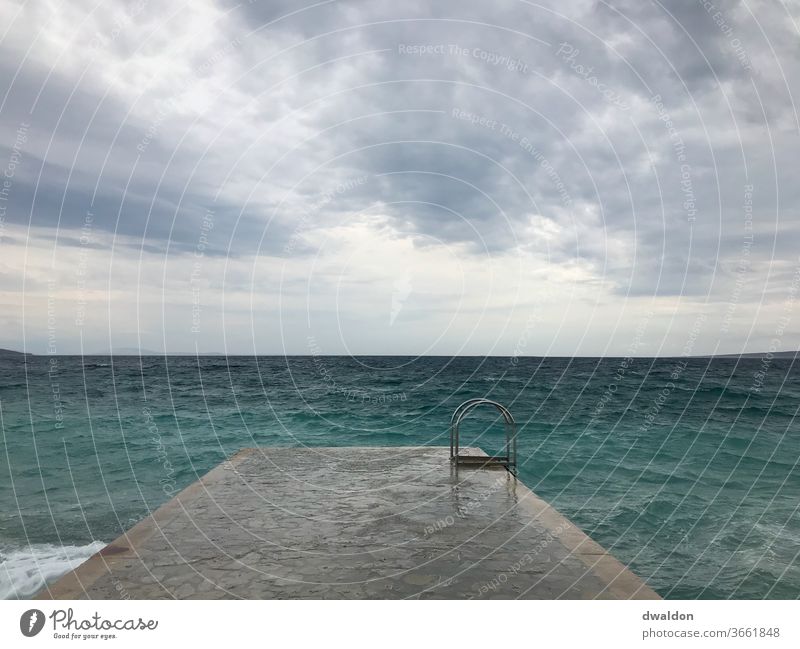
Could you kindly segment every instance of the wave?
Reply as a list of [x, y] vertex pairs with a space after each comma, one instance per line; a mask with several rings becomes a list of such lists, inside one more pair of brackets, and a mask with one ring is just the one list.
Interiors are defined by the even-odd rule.
[[95, 541], [83, 546], [40, 544], [35, 544], [20, 548], [3, 549], [0, 553], [0, 599], [14, 599], [29, 598], [36, 594], [44, 585], [52, 582], [85, 561], [105, 546], [103, 542]]

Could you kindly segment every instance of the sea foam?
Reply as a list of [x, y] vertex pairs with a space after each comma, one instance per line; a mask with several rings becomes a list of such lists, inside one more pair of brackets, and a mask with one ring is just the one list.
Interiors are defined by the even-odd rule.
[[45, 584], [50, 583], [79, 565], [107, 544], [99, 541], [95, 541], [89, 544], [80, 546], [43, 544], [36, 544], [20, 548], [3, 548], [0, 552], [0, 599], [8, 599], [29, 598], [36, 594]]

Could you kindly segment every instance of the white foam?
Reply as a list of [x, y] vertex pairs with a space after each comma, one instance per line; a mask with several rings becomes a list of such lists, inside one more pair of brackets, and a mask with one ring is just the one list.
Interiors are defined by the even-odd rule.
[[0, 599], [30, 598], [46, 584], [50, 583], [79, 565], [107, 544], [96, 540], [88, 545], [78, 546], [60, 546], [48, 544], [37, 544], [22, 548], [10, 549], [4, 548], [0, 556]]

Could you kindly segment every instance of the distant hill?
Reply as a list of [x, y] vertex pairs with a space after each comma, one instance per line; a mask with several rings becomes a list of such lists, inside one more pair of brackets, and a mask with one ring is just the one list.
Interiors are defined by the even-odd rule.
[[[112, 351], [114, 356], [194, 356], [226, 356], [226, 354], [218, 352], [201, 352], [198, 354], [192, 351], [174, 352], [170, 352], [166, 354], [163, 352], [147, 349], [127, 348], [116, 348]], [[104, 356], [108, 356], [112, 355], [109, 350], [90, 353], [85, 355]]]
[[[727, 354], [716, 355], [715, 358], [757, 358], [755, 359], [763, 358], [766, 354], [766, 352], [757, 352], [755, 353]], [[772, 357], [780, 359], [785, 358], [795, 358], [800, 356], [800, 351], [777, 351], [772, 353]], [[705, 358], [709, 358], [711, 356], [705, 356]]]
[[[147, 349], [122, 347], [113, 349], [113, 355], [120, 356], [164, 356], [163, 352]], [[103, 356], [107, 356], [112, 355], [110, 350], [107, 349], [103, 351], [94, 351], [90, 354], [86, 355]]]
[[[147, 349], [142, 349], [122, 347], [120, 348], [115, 348], [113, 352], [113, 356], [165, 356], [164, 352]], [[23, 358], [41, 355], [0, 348], [0, 358]], [[196, 352], [190, 351], [184, 351], [182, 352], [170, 352], [165, 355], [172, 356], [197, 356]], [[108, 356], [112, 355], [109, 349], [104, 351], [94, 351], [84, 354], [86, 356]], [[199, 356], [226, 356], [226, 354], [219, 352], [200, 352]], [[78, 356], [79, 354], [59, 354], [66, 356]]]
[[21, 358], [32, 356], [32, 354], [28, 353], [11, 350], [0, 348], [0, 357], [4, 357]]

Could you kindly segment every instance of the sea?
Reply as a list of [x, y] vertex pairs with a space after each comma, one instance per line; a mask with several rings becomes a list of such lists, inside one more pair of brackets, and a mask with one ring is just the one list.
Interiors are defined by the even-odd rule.
[[[519, 478], [637, 573], [665, 598], [800, 598], [800, 361], [768, 356], [756, 358], [615, 358], [451, 357], [36, 356], [0, 358], [0, 598], [26, 598], [85, 559], [238, 449], [253, 446], [360, 446], [447, 445], [450, 415], [459, 403], [471, 397], [488, 397], [507, 406], [518, 422]], [[462, 425], [461, 442], [495, 452], [503, 443], [503, 427], [492, 410], [478, 411]]]

